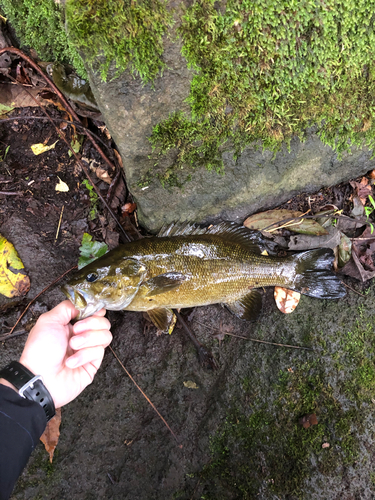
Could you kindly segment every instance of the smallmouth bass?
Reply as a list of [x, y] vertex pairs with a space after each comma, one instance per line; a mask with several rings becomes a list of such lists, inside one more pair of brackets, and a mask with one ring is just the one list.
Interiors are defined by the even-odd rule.
[[346, 295], [344, 286], [332, 270], [333, 251], [329, 249], [311, 250], [283, 258], [261, 255], [261, 233], [233, 223], [223, 223], [209, 228], [200, 228], [192, 224], [174, 224], [162, 230], [158, 236], [139, 240], [120, 246], [83, 268], [62, 290], [80, 312], [79, 319], [89, 316], [104, 307], [111, 310], [146, 311], [159, 331], [171, 333], [174, 323], [174, 315], [172, 309], [176, 309], [220, 303], [224, 304], [238, 317], [249, 320], [255, 319], [261, 309], [261, 294], [255, 289], [270, 286], [282, 286], [316, 298], [337, 299]]

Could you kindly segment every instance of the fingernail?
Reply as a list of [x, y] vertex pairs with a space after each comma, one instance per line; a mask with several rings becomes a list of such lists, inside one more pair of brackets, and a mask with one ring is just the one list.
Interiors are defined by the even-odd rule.
[[65, 363], [68, 368], [74, 368], [78, 365], [79, 361], [77, 358], [68, 358]]
[[74, 349], [78, 349], [84, 345], [85, 341], [85, 339], [81, 337], [73, 337], [70, 342], [72, 348]]

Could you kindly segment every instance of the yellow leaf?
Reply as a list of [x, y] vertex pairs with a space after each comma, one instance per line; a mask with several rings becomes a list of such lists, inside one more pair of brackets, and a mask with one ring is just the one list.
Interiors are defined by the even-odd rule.
[[35, 144], [31, 146], [31, 148], [34, 154], [37, 155], [41, 154], [41, 153], [45, 152], [54, 148], [58, 141], [55, 142], [55, 143], [49, 146], [46, 145], [42, 143]]
[[69, 187], [68, 186], [65, 182], [61, 180], [61, 178], [57, 176], [59, 180], [59, 183], [55, 186], [55, 190], [61, 192], [67, 192], [69, 191]]
[[30, 280], [24, 271], [24, 266], [17, 253], [12, 243], [11, 243], [2, 236], [0, 234], [0, 294], [1, 294], [9, 298], [25, 295], [30, 289]]
[[300, 299], [300, 293], [281, 287], [276, 286], [274, 290], [274, 296], [278, 309], [285, 314], [288, 314], [294, 311], [298, 304]]
[[183, 384], [186, 388], [193, 389], [197, 389], [199, 388], [195, 382], [191, 381], [184, 381]]

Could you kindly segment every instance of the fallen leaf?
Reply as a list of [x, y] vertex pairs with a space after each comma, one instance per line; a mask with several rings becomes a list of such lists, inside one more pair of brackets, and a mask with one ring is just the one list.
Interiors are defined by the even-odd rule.
[[97, 177], [101, 180], [105, 182], [110, 185], [113, 179], [110, 176], [107, 170], [104, 169], [100, 167], [99, 167], [94, 170]]
[[[78, 134], [74, 134], [72, 138], [71, 143], [70, 145], [75, 154], [79, 153], [81, 146], [83, 142], [84, 136]], [[73, 154], [71, 150], [69, 150], [68, 153], [69, 156], [73, 156], [71, 155]]]
[[116, 149], [113, 149], [113, 151], [116, 157], [118, 164], [119, 168], [123, 169], [123, 164], [122, 159], [119, 153]]
[[309, 414], [300, 418], [299, 421], [300, 425], [301, 425], [306, 429], [313, 425], [317, 425], [318, 424], [318, 420], [316, 416], [316, 414]]
[[322, 448], [325, 449], [330, 447], [330, 444], [326, 442], [322, 444]]
[[359, 197], [360, 196], [355, 195], [352, 197], [353, 207], [350, 213], [353, 217], [358, 218], [362, 217], [364, 213], [364, 205]]
[[0, 294], [1, 294], [9, 298], [25, 295], [30, 289], [30, 279], [25, 273], [23, 264], [14, 246], [4, 237], [0, 235]]
[[350, 239], [345, 234], [341, 233], [340, 243], [338, 249], [338, 267], [341, 268], [350, 260], [352, 251], [352, 243]]
[[193, 389], [197, 389], [199, 388], [195, 382], [191, 381], [184, 381], [183, 384], [186, 388]]
[[103, 255], [107, 252], [108, 248], [106, 244], [102, 242], [92, 241], [92, 237], [89, 233], [84, 233], [82, 240], [81, 247], [79, 247], [80, 252], [80, 256], [78, 262], [78, 269], [82, 268]]
[[300, 293], [282, 287], [276, 286], [274, 290], [274, 297], [278, 308], [282, 313], [287, 314], [291, 313], [294, 311], [298, 304], [301, 296]]
[[303, 218], [295, 221], [294, 219], [299, 218], [304, 214], [299, 211], [294, 211], [283, 209], [278, 210], [271, 210], [253, 215], [249, 217], [245, 220], [244, 225], [250, 229], [259, 230], [263, 230], [272, 225], [267, 231], [272, 231], [280, 227], [287, 228], [288, 230], [302, 234], [314, 235], [318, 236], [327, 234], [327, 231], [317, 222], [313, 219], [307, 219]]
[[126, 203], [125, 205], [121, 207], [122, 215], [123, 216], [129, 216], [135, 211], [137, 206], [136, 203]]
[[341, 274], [343, 274], [364, 282], [371, 279], [375, 276], [375, 271], [368, 271], [364, 268], [355, 252], [356, 251], [352, 251], [352, 256], [348, 263], [342, 268], [337, 271]]
[[44, 432], [40, 438], [44, 445], [46, 450], [49, 454], [50, 458], [50, 462], [52, 463], [54, 452], [58, 443], [60, 433], [61, 415], [61, 408], [58, 408], [54, 417], [48, 422]]
[[356, 194], [360, 200], [363, 206], [366, 204], [367, 199], [368, 195], [370, 195], [372, 191], [372, 188], [367, 178], [363, 177], [359, 183], [355, 181], [350, 181], [350, 185], [354, 188]]
[[10, 112], [16, 107], [14, 106], [8, 106], [0, 103], [0, 116], [5, 115]]
[[55, 190], [59, 192], [68, 192], [69, 190], [69, 188], [67, 184], [63, 181], [61, 179], [58, 175], [59, 183], [55, 186]]
[[319, 236], [297, 235], [292, 235], [289, 242], [288, 249], [294, 251], [299, 251], [312, 249], [319, 248], [330, 248], [332, 249], [336, 247], [340, 244], [341, 232], [337, 228], [333, 226], [328, 226], [326, 235]]
[[37, 155], [41, 154], [45, 152], [54, 148], [58, 141], [58, 139], [55, 143], [49, 146], [46, 145], [42, 143], [35, 144], [31, 146], [31, 148], [34, 154]]

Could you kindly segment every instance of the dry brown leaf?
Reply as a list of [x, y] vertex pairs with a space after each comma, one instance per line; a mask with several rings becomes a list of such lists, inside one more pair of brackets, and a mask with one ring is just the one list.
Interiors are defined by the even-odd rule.
[[121, 169], [123, 168], [123, 164], [122, 159], [119, 153], [116, 149], [113, 149], [113, 151], [116, 157], [118, 164]]
[[300, 298], [300, 293], [281, 287], [276, 286], [274, 290], [274, 297], [278, 308], [282, 313], [287, 314], [292, 313], [298, 305]]
[[46, 450], [49, 454], [50, 458], [50, 462], [52, 463], [54, 452], [58, 443], [60, 433], [61, 415], [61, 407], [56, 410], [55, 416], [49, 421], [43, 434], [40, 438], [44, 445]]
[[359, 198], [362, 204], [365, 205], [367, 200], [368, 195], [370, 195], [372, 191], [372, 188], [367, 178], [363, 177], [359, 183], [355, 181], [350, 181], [350, 185], [354, 188], [356, 194]]
[[278, 228], [284, 228], [297, 233], [319, 236], [328, 234], [327, 232], [319, 223], [312, 219], [304, 219], [300, 217], [304, 215], [302, 212], [283, 209], [278, 209], [276, 210], [272, 210], [252, 215], [245, 220], [244, 224], [247, 228], [260, 231], [268, 228], [267, 231], [272, 231]]
[[313, 425], [317, 425], [318, 424], [318, 420], [316, 416], [316, 414], [309, 414], [304, 416], [299, 419], [299, 423], [306, 429]]
[[108, 173], [108, 171], [100, 167], [99, 167], [94, 170], [97, 177], [101, 180], [105, 182], [110, 185], [113, 179], [112, 179]]
[[[40, 97], [41, 88], [31, 87], [28, 88], [29, 94], [22, 88], [17, 85], [9, 84], [4, 84], [1, 86], [0, 99], [0, 103], [7, 106], [11, 106], [12, 108], [33, 107], [39, 106], [38, 102], [43, 105], [43, 104], [47, 104], [47, 101]], [[37, 99], [37, 103], [33, 98], [33, 97]], [[32, 98], [30, 94], [33, 96]]]
[[137, 206], [136, 203], [126, 203], [125, 205], [121, 207], [122, 215], [123, 216], [129, 216], [135, 211]]

